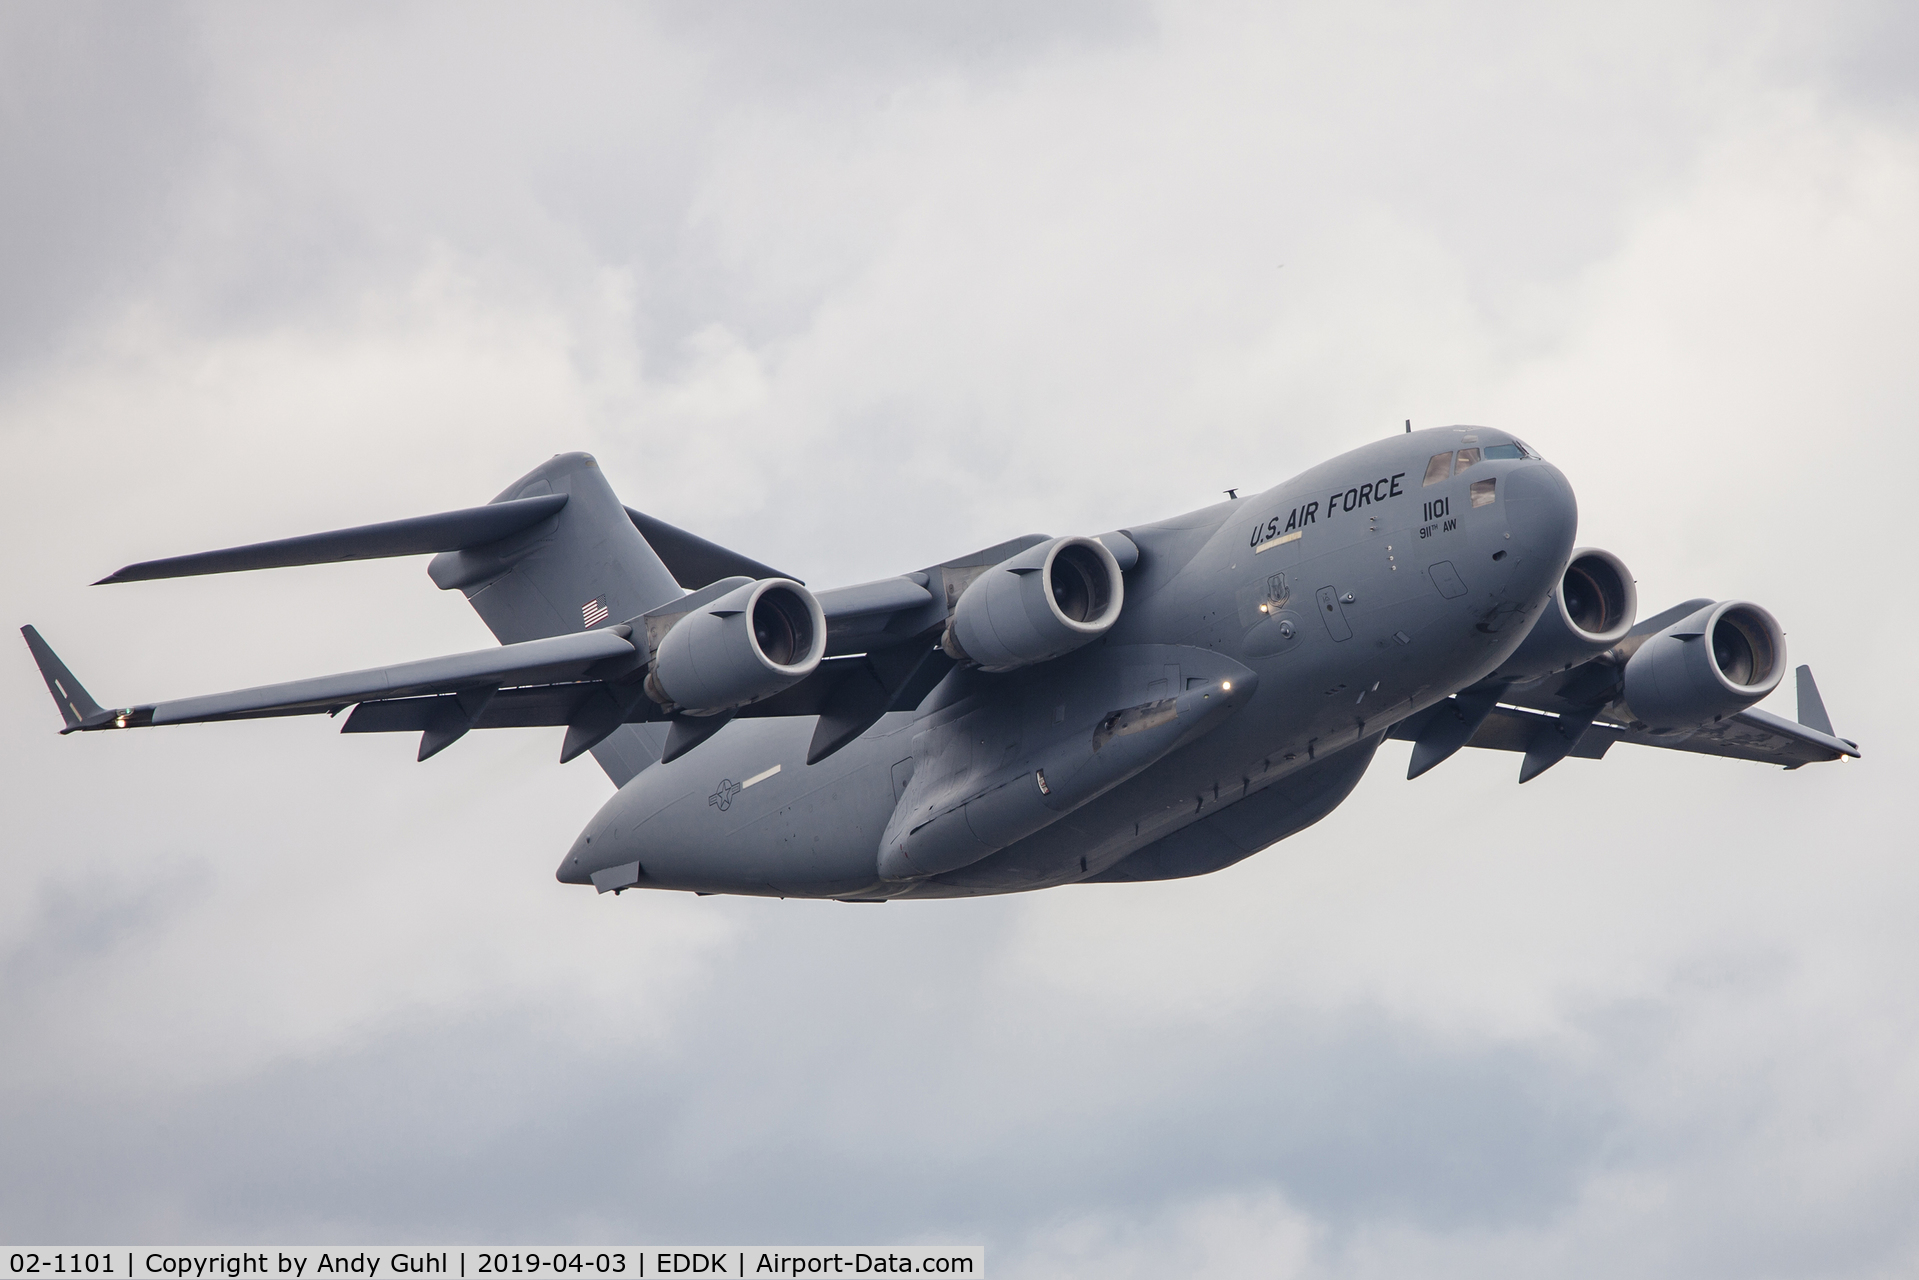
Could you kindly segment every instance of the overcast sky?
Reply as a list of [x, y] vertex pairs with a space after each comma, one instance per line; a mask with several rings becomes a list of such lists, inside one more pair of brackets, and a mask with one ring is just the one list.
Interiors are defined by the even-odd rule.
[[1193, 881], [885, 907], [588, 892], [554, 883], [554, 866], [612, 787], [589, 758], [558, 766], [559, 730], [477, 733], [423, 766], [401, 734], [343, 738], [313, 719], [66, 738], [23, 645], [0, 668], [0, 1238], [21, 1241], [984, 1242], [996, 1276], [1155, 1276], [1194, 1267], [1282, 1277], [1880, 1277], [1919, 1271], [1919, 901], [1911, 548], [1919, 373], [1919, 23], [1900, 3], [1514, 5], [913, 4], [3, 6], [0, 34], [0, 601], [43, 632], [103, 702], [150, 701], [477, 647], [486, 630], [412, 560], [91, 589], [123, 562], [480, 503], [556, 450], [592, 450], [625, 501], [826, 586], [903, 571], [1023, 532], [1099, 532], [1261, 487], [1412, 421], [1514, 429], [1564, 469], [1581, 498], [1581, 538], [1626, 558], [1647, 614], [1692, 595], [1751, 598], [1776, 612], [1864, 761], [1794, 772], [1622, 748], [1515, 787], [1516, 757], [1468, 752], [1411, 784], [1397, 743], [1332, 818], [1232, 870]]

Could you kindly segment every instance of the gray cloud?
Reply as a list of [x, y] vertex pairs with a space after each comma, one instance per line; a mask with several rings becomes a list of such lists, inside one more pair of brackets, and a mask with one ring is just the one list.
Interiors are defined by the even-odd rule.
[[0, 16], [0, 149], [7, 161], [0, 179], [0, 277], [6, 281], [7, 302], [0, 310], [0, 374], [57, 346], [80, 319], [147, 286], [155, 263], [183, 231], [184, 204], [205, 160], [209, 127], [198, 83], [198, 54], [190, 27], [178, 12], [156, 6], [126, 13], [90, 6], [16, 6]]
[[1195, 1263], [1300, 1276], [1894, 1274], [1914, 1261], [1914, 1045], [1909, 694], [1896, 680], [1914, 609], [1884, 570], [1905, 540], [1919, 171], [1904, 10], [1866, 5], [1609, 9], [918, 6], [11, 9], [1, 21], [0, 309], [0, 589], [107, 701], [200, 692], [484, 644], [477, 622], [406, 562], [90, 590], [82, 584], [129, 560], [472, 503], [557, 449], [595, 449], [626, 500], [827, 584], [895, 572], [1029, 529], [1102, 529], [1202, 505], [1228, 484], [1263, 485], [1412, 418], [1513, 424], [1574, 478], [1586, 538], [1624, 554], [1650, 607], [1705, 591], [1775, 608], [1865, 762], [1798, 773], [1615, 753], [1513, 788], [1511, 759], [1463, 758], [1410, 785], [1395, 747], [1333, 818], [1230, 872], [1187, 884], [884, 908], [577, 894], [549, 877], [607, 784], [540, 733], [479, 735], [421, 767], [405, 743], [336, 738], [321, 721], [62, 738], [25, 652], [1, 664], [0, 1229], [13, 1239], [984, 1238], [1009, 1274], [1156, 1274]]
[[[57, 1235], [206, 1233], [231, 1240], [331, 1232], [377, 1239], [659, 1238], [890, 1239], [985, 1237], [998, 1245], [1062, 1219], [1102, 1208], [1145, 1213], [1169, 1198], [1269, 1185], [1343, 1226], [1381, 1217], [1453, 1229], [1538, 1221], [1567, 1205], [1606, 1132], [1599, 1105], [1567, 1070], [1520, 1046], [1448, 1045], [1378, 1018], [1295, 1014], [1174, 1041], [1148, 1028], [1076, 1028], [1073, 1008], [967, 977], [965, 962], [992, 945], [992, 921], [940, 922], [906, 919], [852, 928], [805, 907], [797, 925], [775, 919], [742, 965], [703, 992], [704, 1014], [648, 1053], [608, 1052], [586, 1028], [526, 1007], [471, 1020], [409, 1019], [330, 1052], [273, 1063], [237, 1082], [129, 1102], [89, 1090], [47, 1090], [6, 1126], [34, 1159], [9, 1178], [7, 1229]], [[857, 1010], [828, 1007], [820, 993], [857, 991]], [[873, 955], [892, 961], [884, 978], [871, 977]]]

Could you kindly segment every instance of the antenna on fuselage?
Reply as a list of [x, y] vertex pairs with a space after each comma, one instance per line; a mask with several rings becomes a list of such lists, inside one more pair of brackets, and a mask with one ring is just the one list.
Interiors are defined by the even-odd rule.
[[1405, 433], [1410, 433], [1412, 429], [1410, 418], [1405, 421]]

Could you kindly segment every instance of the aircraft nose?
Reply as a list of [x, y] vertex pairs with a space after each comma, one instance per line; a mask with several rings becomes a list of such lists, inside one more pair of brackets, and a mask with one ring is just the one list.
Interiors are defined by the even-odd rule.
[[1544, 461], [1515, 467], [1502, 481], [1508, 526], [1517, 554], [1514, 559], [1540, 560], [1556, 568], [1565, 565], [1575, 542], [1578, 518], [1577, 503], [1571, 485], [1557, 468]]
[[630, 786], [612, 796], [577, 837], [555, 871], [555, 877], [560, 883], [593, 886], [604, 891], [632, 886], [637, 875], [638, 844], [633, 817], [635, 793]]
[[556, 879], [561, 883], [582, 885], [591, 883], [591, 872], [594, 868], [588, 865], [586, 859], [591, 853], [590, 830], [580, 833], [556, 870]]
[[610, 810], [614, 808], [614, 801], [610, 803], [581, 831], [556, 870], [556, 878], [560, 883], [584, 885], [593, 883], [594, 874], [627, 859], [620, 848]]

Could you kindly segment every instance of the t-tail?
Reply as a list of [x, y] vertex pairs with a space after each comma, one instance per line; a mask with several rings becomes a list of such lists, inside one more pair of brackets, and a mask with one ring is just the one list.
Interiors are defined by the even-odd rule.
[[[444, 549], [428, 565], [428, 574], [441, 589], [461, 591], [502, 645], [585, 631], [635, 618], [684, 594], [669, 568], [640, 532], [591, 454], [569, 453], [553, 457], [501, 492], [491, 506], [560, 499], [554, 513], [511, 535], [483, 545]], [[659, 759], [667, 731], [658, 725], [621, 725], [592, 747], [594, 757], [619, 786]]]
[[[337, 711], [372, 690], [462, 688], [455, 706], [435, 707], [421, 746], [423, 760], [475, 724], [501, 681], [602, 671], [632, 652], [630, 623], [700, 587], [729, 576], [780, 577], [778, 571], [622, 505], [592, 455], [558, 454], [517, 481], [484, 506], [128, 565], [100, 582], [114, 583], [432, 553], [428, 574], [441, 589], [460, 590], [503, 646], [497, 653], [474, 654], [228, 695], [113, 711], [101, 709], [31, 626], [22, 630], [66, 724], [62, 732], [253, 715]], [[662, 723], [631, 723], [569, 739], [568, 757], [587, 744], [617, 786], [660, 758], [668, 730]], [[585, 635], [606, 631], [606, 646]]]

